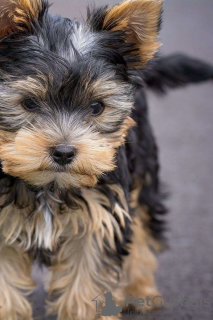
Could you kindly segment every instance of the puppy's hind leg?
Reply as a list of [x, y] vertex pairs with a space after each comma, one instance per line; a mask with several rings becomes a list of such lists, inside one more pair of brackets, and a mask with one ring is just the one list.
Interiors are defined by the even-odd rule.
[[34, 287], [34, 282], [31, 278], [31, 262], [27, 254], [18, 251], [15, 247], [2, 245], [0, 248], [0, 320], [32, 320], [32, 309], [30, 304], [25, 297], [25, 295], [29, 294], [33, 291]]
[[[148, 311], [154, 309], [163, 305], [163, 299], [161, 295], [156, 286], [155, 279], [155, 274], [157, 267], [157, 263], [156, 258], [154, 254], [149, 245], [149, 235], [145, 232], [147, 232], [143, 227], [141, 220], [138, 218], [134, 218], [132, 227], [133, 235], [132, 242], [130, 246], [130, 255], [126, 259], [124, 265], [124, 269], [125, 275], [124, 280], [127, 284], [125, 290], [125, 296], [131, 296], [135, 298], [135, 301], [140, 298], [144, 300], [144, 303], [139, 306], [134, 303], [133, 307], [138, 309], [142, 312]], [[126, 305], [122, 307], [126, 309], [131, 309], [131, 306], [126, 306]]]

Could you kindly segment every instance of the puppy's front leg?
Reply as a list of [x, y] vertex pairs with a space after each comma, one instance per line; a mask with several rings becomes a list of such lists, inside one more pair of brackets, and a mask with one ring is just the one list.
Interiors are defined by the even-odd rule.
[[32, 320], [32, 309], [30, 303], [25, 299], [24, 295], [31, 293], [34, 288], [34, 282], [31, 278], [31, 262], [27, 254], [20, 252], [14, 247], [2, 245], [0, 247], [0, 320]]
[[92, 300], [106, 289], [110, 290], [110, 276], [106, 271], [97, 243], [93, 234], [87, 231], [82, 237], [67, 240], [62, 246], [56, 258], [54, 266], [51, 268], [52, 274], [52, 280], [50, 284], [50, 293], [56, 296], [53, 303], [50, 303], [49, 313], [58, 312], [58, 320], [90, 320], [96, 318], [96, 303]]

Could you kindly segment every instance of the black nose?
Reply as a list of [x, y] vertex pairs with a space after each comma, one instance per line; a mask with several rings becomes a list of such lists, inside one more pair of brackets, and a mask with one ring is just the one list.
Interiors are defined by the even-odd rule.
[[52, 148], [51, 152], [52, 154], [52, 156], [55, 162], [63, 166], [71, 163], [75, 155], [75, 151], [74, 147], [68, 146], [59, 146]]

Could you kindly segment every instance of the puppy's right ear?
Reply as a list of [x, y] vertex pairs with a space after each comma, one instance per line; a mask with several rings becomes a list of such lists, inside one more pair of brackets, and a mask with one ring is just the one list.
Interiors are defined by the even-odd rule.
[[0, 37], [3, 37], [9, 34], [14, 33], [29, 33], [32, 31], [32, 27], [35, 23], [35, 21], [38, 21], [45, 10], [48, 6], [47, 1], [43, 0], [0, 0]]

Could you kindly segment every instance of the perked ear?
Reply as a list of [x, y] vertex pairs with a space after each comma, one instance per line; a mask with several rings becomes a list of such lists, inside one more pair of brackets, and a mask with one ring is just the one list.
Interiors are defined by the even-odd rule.
[[8, 34], [15, 32], [29, 32], [32, 30], [32, 26], [35, 20], [38, 20], [40, 15], [43, 10], [45, 5], [47, 4], [45, 0], [0, 0], [0, 37], [4, 37]]
[[160, 27], [162, 6], [163, 0], [126, 0], [121, 3], [110, 8], [107, 12], [105, 18], [103, 22], [103, 29], [113, 31], [120, 31], [124, 32], [125, 36], [125, 42], [133, 45], [135, 49], [135, 53], [139, 59], [140, 66], [144, 66], [154, 55], [161, 44], [158, 40], [158, 34]]

